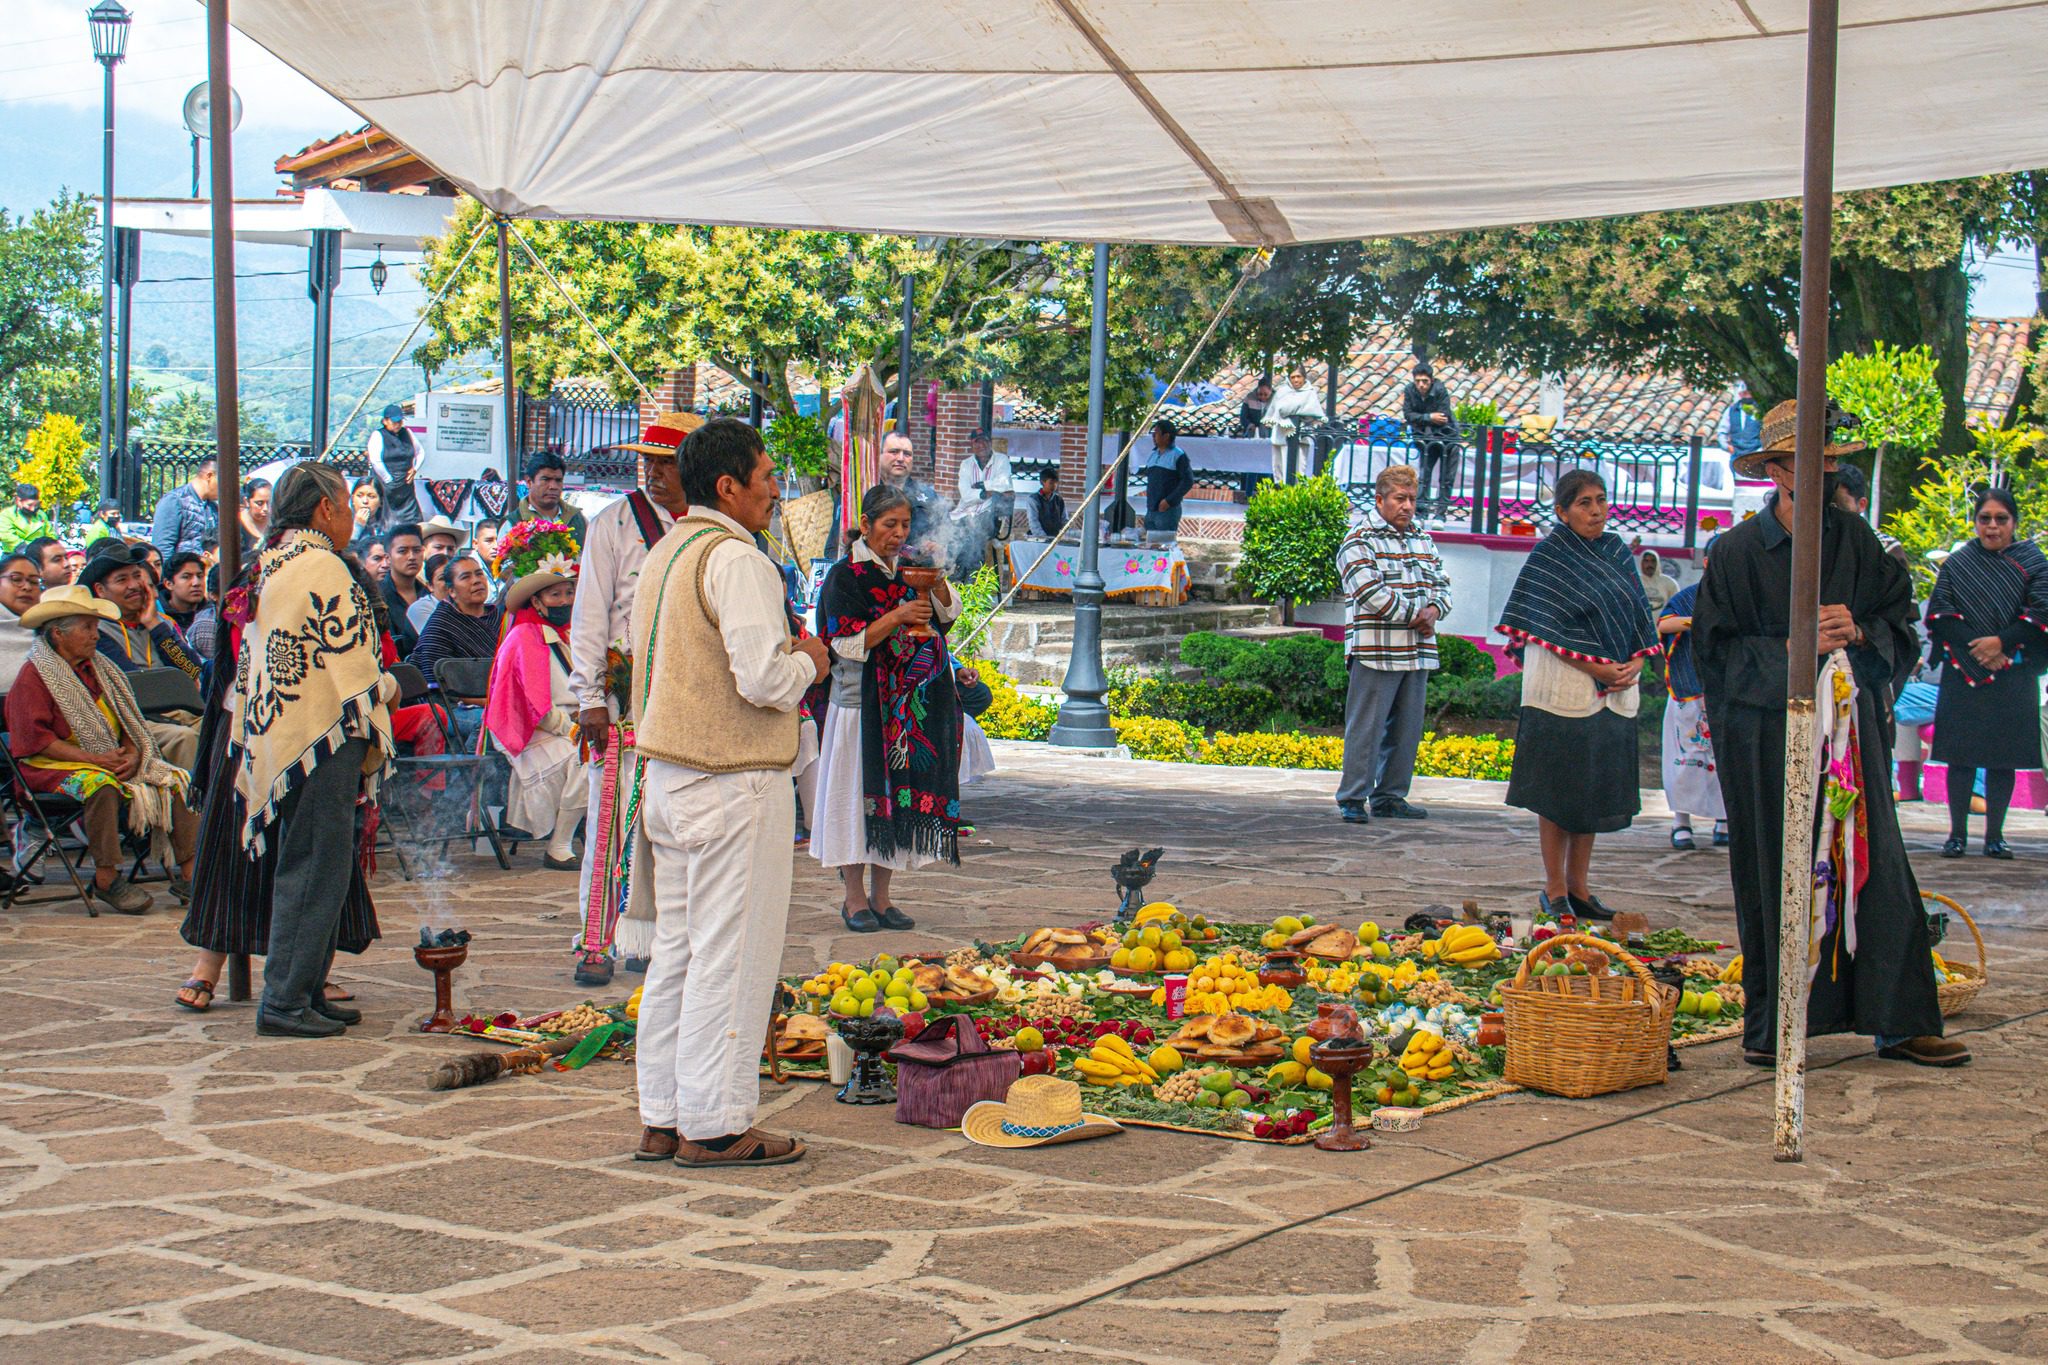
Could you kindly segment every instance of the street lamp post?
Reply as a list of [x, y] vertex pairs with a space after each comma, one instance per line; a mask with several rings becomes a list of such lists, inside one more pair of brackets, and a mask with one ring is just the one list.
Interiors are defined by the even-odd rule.
[[94, 54], [104, 71], [103, 128], [102, 266], [102, 299], [100, 350], [99, 479], [102, 498], [113, 493], [116, 475], [112, 431], [113, 425], [112, 352], [114, 235], [113, 219], [115, 66], [124, 59], [131, 14], [116, 0], [101, 0], [87, 12]]
[[1101, 658], [1101, 621], [1105, 584], [1099, 570], [1100, 514], [1099, 483], [1101, 479], [1106, 358], [1106, 324], [1109, 253], [1107, 244], [1096, 244], [1093, 263], [1089, 401], [1080, 563], [1073, 588], [1074, 630], [1069, 666], [1064, 683], [1065, 699], [1048, 737], [1050, 744], [1072, 748], [1109, 749], [1118, 744], [1105, 701], [1107, 685]]

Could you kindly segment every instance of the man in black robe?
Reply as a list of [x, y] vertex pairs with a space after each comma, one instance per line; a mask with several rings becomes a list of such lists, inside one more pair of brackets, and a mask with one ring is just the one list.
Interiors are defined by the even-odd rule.
[[[1918, 647], [1909, 577], [1865, 522], [1830, 505], [1823, 508], [1819, 657], [1803, 665], [1817, 670], [1833, 648], [1846, 649], [1857, 684], [1857, 723], [1869, 876], [1857, 897], [1855, 956], [1839, 950], [1837, 928], [1822, 941], [1807, 1014], [1810, 1035], [1855, 1032], [1875, 1036], [1881, 1057], [1951, 1067], [1970, 1061], [1968, 1049], [1943, 1037], [1931, 958], [1931, 940], [1917, 882], [1906, 857], [1893, 799], [1886, 742], [1896, 688], [1911, 674]], [[1794, 403], [1785, 402], [1768, 414], [1761, 449], [1736, 463], [1741, 477], [1771, 479], [1778, 487], [1764, 511], [1720, 537], [1697, 599], [1692, 636], [1732, 834], [1731, 870], [1743, 963], [1745, 1061], [1771, 1066], [1775, 1050], [1785, 778], [1786, 697], [1792, 556]], [[1824, 453], [1831, 484], [1837, 457], [1863, 447], [1831, 442]]]

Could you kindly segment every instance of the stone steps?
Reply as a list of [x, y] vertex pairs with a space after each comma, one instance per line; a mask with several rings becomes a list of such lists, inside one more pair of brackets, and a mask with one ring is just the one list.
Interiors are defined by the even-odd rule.
[[[1268, 606], [1193, 602], [1177, 608], [1104, 605], [1103, 614], [1103, 666], [1132, 666], [1148, 672], [1176, 663], [1181, 639], [1198, 631], [1237, 631], [1265, 627], [1271, 623], [1272, 611]], [[1059, 684], [1065, 677], [1073, 642], [1072, 608], [1067, 602], [1022, 604], [1000, 615], [987, 633], [986, 652], [1005, 674], [1022, 683]]]

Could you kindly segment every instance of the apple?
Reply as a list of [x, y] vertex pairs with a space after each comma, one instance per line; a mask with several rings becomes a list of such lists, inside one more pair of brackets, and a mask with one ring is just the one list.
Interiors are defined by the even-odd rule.
[[911, 1011], [903, 1013], [900, 1018], [903, 1028], [903, 1039], [907, 1041], [916, 1038], [926, 1025], [926, 1019], [922, 1012]]

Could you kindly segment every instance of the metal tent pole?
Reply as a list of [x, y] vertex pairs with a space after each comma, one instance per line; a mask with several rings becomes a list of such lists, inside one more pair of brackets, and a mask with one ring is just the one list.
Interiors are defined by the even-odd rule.
[[[218, 564], [223, 596], [236, 579], [240, 566], [238, 373], [231, 138], [233, 97], [229, 77], [229, 0], [211, 0], [206, 9], [210, 120], [210, 218], [212, 255], [218, 502]], [[242, 1001], [251, 997], [250, 963], [247, 954], [234, 954], [228, 962], [229, 1000]]]
[[513, 337], [509, 275], [509, 246], [507, 221], [501, 216], [495, 219], [501, 356], [501, 378], [507, 462], [510, 467], [506, 472], [515, 489], [523, 472], [522, 441], [517, 418], [518, 399], [514, 381]]
[[1112, 748], [1117, 743], [1104, 699], [1107, 689], [1101, 658], [1101, 618], [1105, 584], [1099, 570], [1100, 490], [1102, 455], [1109, 247], [1098, 242], [1093, 258], [1089, 396], [1085, 484], [1088, 491], [1083, 504], [1081, 559], [1073, 590], [1074, 626], [1072, 652], [1064, 684], [1066, 699], [1047, 739], [1054, 745], [1079, 748]]
[[1817, 774], [1812, 740], [1816, 711], [1820, 564], [1823, 509], [1825, 420], [1838, 15], [1838, 0], [1809, 0], [1794, 505], [1785, 750], [1786, 793], [1783, 829], [1773, 1156], [1780, 1161], [1802, 1161], [1810, 912], [1814, 893], [1813, 838]]
[[117, 479], [112, 430], [112, 346], [114, 323], [114, 258], [116, 249], [113, 213], [115, 138], [114, 134], [115, 62], [103, 61], [104, 74], [103, 129], [102, 273], [100, 344], [99, 481], [102, 496], [115, 487]]
[[913, 362], [913, 335], [915, 312], [915, 279], [906, 273], [903, 282], [897, 404], [898, 419], [895, 430], [908, 436], [910, 432], [911, 381]]
[[308, 269], [308, 292], [314, 304], [311, 397], [310, 446], [316, 452], [327, 449], [331, 399], [331, 341], [334, 293], [341, 279], [341, 233], [333, 229], [316, 229], [311, 235]]
[[139, 482], [128, 451], [132, 349], [133, 289], [139, 280], [140, 229], [119, 228], [115, 229], [115, 275], [117, 288], [116, 321], [117, 346], [114, 373], [113, 456], [117, 472], [115, 490], [102, 486], [101, 499], [112, 494], [120, 499], [125, 517], [139, 514]]

